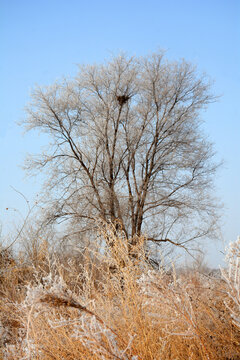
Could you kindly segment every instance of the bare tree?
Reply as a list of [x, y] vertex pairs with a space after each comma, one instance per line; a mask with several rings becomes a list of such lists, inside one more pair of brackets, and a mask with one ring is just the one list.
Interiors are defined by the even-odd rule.
[[106, 221], [117, 222], [131, 242], [135, 242], [138, 234], [147, 234], [149, 240], [156, 243], [168, 243], [186, 246], [190, 241], [211, 234], [216, 224], [216, 204], [211, 195], [212, 180], [217, 167], [214, 163], [212, 146], [201, 131], [199, 114], [214, 98], [209, 92], [209, 83], [205, 76], [199, 75], [195, 67], [183, 60], [179, 62], [168, 62], [161, 52], [145, 58], [130, 58], [124, 55], [117, 57], [102, 65], [82, 66], [78, 74], [74, 79], [61, 81], [44, 88], [36, 88], [32, 94], [32, 102], [27, 109], [28, 116], [24, 123], [28, 129], [38, 129], [51, 137], [51, 143], [48, 149], [38, 156], [28, 159], [27, 168], [41, 170], [46, 169], [48, 181], [44, 186], [48, 190], [46, 215], [49, 221], [70, 220], [73, 229], [72, 234], [93, 229], [97, 218]]

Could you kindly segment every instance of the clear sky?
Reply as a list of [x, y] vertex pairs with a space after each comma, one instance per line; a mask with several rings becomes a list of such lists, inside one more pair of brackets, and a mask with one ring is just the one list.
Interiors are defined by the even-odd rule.
[[[240, 95], [240, 0], [139, 0], [103, 1], [63, 0], [0, 0], [0, 77], [1, 81], [0, 132], [0, 219], [5, 232], [11, 221], [17, 218], [17, 213], [11, 209], [15, 208], [24, 214], [25, 206], [23, 199], [9, 186], [14, 187], [32, 201], [36, 193], [40, 191], [40, 177], [28, 179], [20, 167], [27, 152], [38, 152], [46, 139], [32, 134], [23, 136], [21, 128], [15, 123], [24, 117], [24, 107], [30, 99], [30, 90], [36, 84], [49, 84], [61, 76], [70, 76], [76, 73], [78, 63], [98, 63], [114, 54], [125, 51], [131, 55], [144, 55], [160, 49], [167, 49], [167, 56], [171, 59], [183, 58], [196, 64], [200, 70], [206, 72], [215, 82], [212, 90], [222, 98], [216, 103], [211, 105], [203, 115], [205, 122], [204, 128], [211, 141], [215, 143], [216, 159], [222, 159], [226, 162], [216, 178], [216, 194], [225, 205], [223, 221], [223, 237], [226, 244], [230, 241], [234, 241], [240, 233], [240, 113], [239, 107]], [[225, 245], [215, 243], [208, 247], [208, 260], [215, 267], [222, 259], [220, 251]]]

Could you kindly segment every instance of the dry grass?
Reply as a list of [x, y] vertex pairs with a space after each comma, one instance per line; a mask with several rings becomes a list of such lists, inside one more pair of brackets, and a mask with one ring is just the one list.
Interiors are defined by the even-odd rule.
[[132, 249], [139, 255], [130, 257], [126, 240], [120, 236], [116, 239], [113, 228], [108, 228], [107, 239], [111, 238], [113, 246], [103, 255], [89, 251], [79, 256], [80, 264], [75, 258], [65, 259], [50, 254], [44, 243], [34, 261], [28, 263], [20, 259], [13, 259], [10, 253], [1, 262], [0, 295], [0, 312], [2, 344], [0, 359], [62, 360], [113, 359], [145, 360], [164, 359], [207, 359], [211, 360], [224, 359], [240, 359], [239, 292], [239, 262], [240, 252], [229, 255], [232, 272], [226, 272], [222, 279], [211, 278], [194, 271], [179, 275], [174, 272], [169, 276], [163, 271], [153, 271], [147, 264], [143, 250], [143, 239], [139, 240], [137, 249]]

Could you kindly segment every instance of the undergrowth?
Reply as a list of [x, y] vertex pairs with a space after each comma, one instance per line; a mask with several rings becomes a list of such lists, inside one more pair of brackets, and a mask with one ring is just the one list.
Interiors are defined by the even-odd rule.
[[180, 272], [174, 270], [166, 272], [163, 267], [156, 271], [149, 265], [144, 253], [144, 239], [139, 238], [130, 253], [127, 241], [123, 236], [116, 236], [114, 227], [109, 227], [100, 234], [107, 241], [111, 240], [111, 244], [104, 252], [86, 249], [81, 253], [68, 256], [51, 252], [46, 242], [42, 242], [39, 252], [31, 259], [20, 257], [16, 258], [9, 252], [1, 251], [0, 266], [0, 359], [63, 360], [111, 359], [134, 360], [175, 359], [240, 360], [240, 240], [230, 246], [227, 256], [229, 268], [222, 271], [222, 277], [214, 277], [202, 274], [196, 270]]

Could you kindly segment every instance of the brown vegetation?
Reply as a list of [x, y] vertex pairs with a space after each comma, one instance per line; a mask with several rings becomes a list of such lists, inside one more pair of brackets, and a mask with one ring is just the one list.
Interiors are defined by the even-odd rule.
[[[225, 271], [222, 278], [211, 277], [194, 270], [179, 274], [173, 270], [169, 275], [164, 269], [152, 270], [144, 257], [144, 251], [138, 248], [138, 258], [129, 256], [127, 242], [122, 238], [112, 242], [119, 247], [107, 249], [105, 253], [87, 251], [79, 256], [80, 262], [76, 261], [76, 257], [64, 258], [52, 253], [44, 242], [39, 253], [32, 260], [20, 258], [13, 259], [12, 253], [4, 254], [1, 259], [0, 292], [0, 305], [1, 359], [37, 359], [42, 360], [59, 359], [120, 359], [143, 360], [166, 359], [198, 359], [240, 359], [239, 294], [239, 244], [231, 248], [229, 254], [230, 272]], [[107, 236], [116, 236], [111, 228]], [[137, 242], [144, 244], [144, 238]]]

